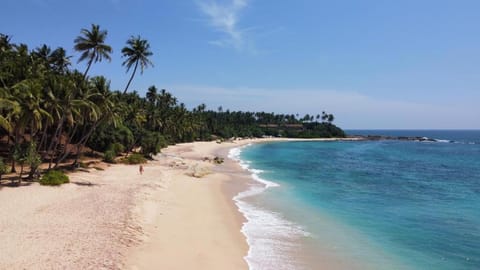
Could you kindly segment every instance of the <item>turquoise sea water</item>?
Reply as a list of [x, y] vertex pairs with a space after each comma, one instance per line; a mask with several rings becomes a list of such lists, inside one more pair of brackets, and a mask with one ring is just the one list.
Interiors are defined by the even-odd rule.
[[[260, 144], [249, 146], [237, 154], [258, 180], [265, 181], [267, 187], [255, 186], [237, 198], [237, 204], [249, 220], [243, 228], [251, 247], [248, 259], [251, 269], [318, 269], [320, 264], [330, 258], [333, 269], [480, 269], [480, 144], [480, 131], [438, 132], [434, 134], [418, 131], [413, 136], [424, 136], [449, 141], [453, 143], [431, 142], [380, 141], [352, 142], [289, 142]], [[373, 134], [405, 136], [401, 134], [369, 133]], [[296, 250], [305, 250], [305, 256], [300, 256]]]

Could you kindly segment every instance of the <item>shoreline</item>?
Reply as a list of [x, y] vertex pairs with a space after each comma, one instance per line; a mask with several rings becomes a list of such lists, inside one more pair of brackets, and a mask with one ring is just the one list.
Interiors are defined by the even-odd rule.
[[[186, 185], [174, 186], [169, 187], [178, 198], [191, 196], [191, 194], [185, 195], [185, 188], [189, 189], [189, 193], [198, 193], [197, 187], [190, 184], [197, 183], [205, 184], [208, 191], [202, 192], [203, 196], [216, 198], [216, 205], [212, 209], [198, 208], [198, 202], [188, 202], [184, 205], [178, 206], [178, 210], [183, 213], [185, 219], [189, 218], [190, 226], [185, 226], [173, 219], [169, 218], [170, 213], [158, 209], [157, 218], [150, 224], [145, 224], [150, 235], [139, 247], [132, 251], [127, 261], [127, 269], [249, 269], [247, 258], [250, 250], [246, 235], [243, 231], [247, 218], [238, 205], [234, 198], [254, 183], [260, 184], [252, 178], [251, 172], [241, 167], [239, 161], [230, 158], [229, 154], [232, 149], [242, 147], [249, 144], [294, 141], [319, 141], [356, 140], [355, 138], [307, 139], [268, 138], [260, 139], [245, 139], [222, 142], [199, 142], [179, 144], [164, 149], [161, 155], [168, 160], [173, 159], [177, 162], [184, 163], [186, 167], [166, 172], [170, 176], [172, 181], [192, 181]], [[203, 164], [211, 169], [211, 173], [198, 179], [185, 175], [185, 170], [193, 165]], [[223, 158], [224, 162], [220, 165], [213, 165], [209, 162], [204, 161], [205, 157], [212, 159], [216, 156]], [[203, 228], [203, 234], [197, 233], [187, 233], [187, 237], [177, 231], [192, 229], [192, 225], [196, 229]], [[201, 220], [191, 216], [195, 211], [204, 211]], [[167, 251], [164, 246], [173, 240], [177, 241], [174, 246], [170, 245]], [[163, 227], [169, 230], [160, 232], [158, 228]], [[215, 222], [209, 222], [213, 215]], [[208, 254], [201, 251], [208, 250]], [[219, 219], [223, 224], [218, 224]], [[178, 256], [182, 256], [179, 262]], [[221, 237], [218, 232], [222, 232]]]
[[[0, 268], [13, 269], [96, 269], [100, 268], [111, 269], [248, 269], [246, 258], [250, 248], [242, 231], [246, 218], [240, 211], [233, 198], [241, 192], [246, 190], [253, 180], [248, 172], [241, 167], [239, 163], [227, 157], [230, 150], [247, 144], [298, 140], [281, 138], [229, 140], [220, 144], [215, 142], [196, 142], [170, 146], [144, 166], [145, 172], [140, 176], [137, 165], [111, 165], [104, 171], [92, 169], [88, 172], [77, 172], [70, 174], [71, 183], [56, 187], [45, 187], [35, 183], [20, 187], [4, 187], [0, 192], [0, 238], [3, 244], [0, 248]], [[212, 161], [215, 156], [224, 157], [223, 165], [215, 165]], [[339, 139], [320, 139], [321, 142]], [[199, 173], [200, 178], [191, 176]]]
[[[232, 200], [233, 194], [237, 193], [244, 188], [244, 183], [237, 181], [235, 173], [239, 173], [241, 168], [235, 163], [227, 159], [226, 154], [230, 149], [243, 144], [226, 142], [219, 144], [212, 142], [197, 142], [176, 145], [166, 148], [160, 158], [171, 168], [163, 172], [170, 180], [169, 187], [161, 194], [157, 193], [152, 196], [162, 196], [164, 206], [156, 207], [153, 219], [143, 225], [146, 229], [146, 236], [140, 245], [132, 249], [127, 259], [127, 269], [248, 269], [244, 256], [248, 253], [248, 246], [244, 236], [240, 231], [245, 219], [238, 210]], [[185, 174], [193, 168], [200, 171], [205, 170], [210, 171], [206, 175], [196, 178]], [[224, 164], [216, 165], [209, 161], [205, 161], [207, 156], [211, 161], [216, 156], [224, 158]], [[172, 164], [173, 159], [179, 166]]]

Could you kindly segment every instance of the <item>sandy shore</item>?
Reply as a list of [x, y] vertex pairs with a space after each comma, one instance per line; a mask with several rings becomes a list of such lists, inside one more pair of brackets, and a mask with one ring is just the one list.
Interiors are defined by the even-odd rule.
[[[113, 165], [102, 171], [92, 169], [88, 172], [77, 172], [70, 175], [71, 183], [58, 187], [45, 187], [35, 183], [20, 188], [4, 187], [0, 190], [0, 269], [239, 269], [249, 269], [243, 257], [249, 252], [246, 240], [240, 230], [245, 220], [232, 201], [232, 197], [245, 189], [249, 179], [237, 163], [227, 158], [228, 149], [253, 142], [284, 141], [289, 139], [256, 139], [221, 143], [211, 142], [199, 142], [170, 146], [146, 165], [144, 174], [140, 176], [137, 166]], [[220, 166], [211, 161], [216, 155], [226, 159]]]
[[3, 187], [0, 191], [0, 269], [118, 269], [123, 267], [123, 259], [129, 247], [139, 244], [139, 237], [142, 233], [141, 227], [137, 225], [130, 210], [135, 204], [135, 194], [144, 188], [145, 183], [139, 181], [139, 176], [135, 168], [120, 165], [111, 167], [104, 171], [81, 172], [70, 175], [71, 183], [58, 187], [49, 187], [41, 186], [37, 183], [17, 188]]
[[232, 179], [228, 174], [216, 172], [216, 167], [239, 166], [230, 161], [216, 166], [211, 160], [217, 155], [225, 155], [228, 149], [248, 142], [230, 143], [201, 142], [171, 146], [146, 165], [144, 174], [140, 176], [137, 166], [113, 165], [102, 171], [78, 172], [70, 175], [71, 183], [58, 187], [45, 187], [36, 183], [22, 187], [2, 187], [0, 193], [0, 269], [248, 269], [243, 257], [248, 252], [248, 247], [240, 231], [243, 220], [231, 200], [232, 196], [242, 188], [241, 184], [232, 184]]
[[[132, 250], [127, 262], [127, 269], [248, 269], [247, 265], [243, 258], [247, 254], [248, 248], [244, 236], [240, 233], [243, 218], [236, 209], [232, 201], [233, 193], [238, 192], [242, 187], [242, 183], [234, 183], [233, 178], [225, 173], [219, 172], [216, 167], [238, 166], [237, 170], [241, 170], [238, 165], [226, 160], [225, 164], [217, 165], [210, 161], [204, 161], [205, 156], [212, 160], [216, 155], [226, 157], [226, 150], [240, 145], [240, 143], [228, 143], [218, 144], [214, 142], [198, 142], [191, 144], [181, 144], [167, 148], [159, 159], [159, 164], [151, 164], [153, 168], [147, 167], [146, 171], [156, 168], [161, 168], [164, 182], [167, 188], [149, 195], [143, 204], [138, 204], [137, 211], [143, 219], [142, 223], [145, 230], [144, 239], [138, 247]], [[191, 174], [197, 172], [201, 178], [192, 177]]]

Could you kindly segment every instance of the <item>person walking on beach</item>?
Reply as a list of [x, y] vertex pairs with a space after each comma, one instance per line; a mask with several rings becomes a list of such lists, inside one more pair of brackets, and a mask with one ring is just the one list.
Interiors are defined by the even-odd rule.
[[140, 165], [139, 167], [139, 171], [141, 175], [143, 174], [144, 170], [143, 165]]

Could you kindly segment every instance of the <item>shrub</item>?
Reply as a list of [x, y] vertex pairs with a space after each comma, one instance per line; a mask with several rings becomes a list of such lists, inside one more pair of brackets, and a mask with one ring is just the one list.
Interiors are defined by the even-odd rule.
[[109, 149], [110, 146], [115, 143], [119, 143], [125, 146], [130, 146], [134, 141], [133, 132], [127, 127], [121, 125], [116, 128], [110, 125], [101, 125], [96, 128], [90, 139], [87, 141], [87, 146], [96, 151], [103, 152]]
[[143, 155], [136, 153], [134, 153], [130, 155], [122, 160], [124, 162], [122, 163], [131, 164], [141, 164], [146, 163], [147, 160], [146, 159]]
[[116, 153], [112, 150], [107, 150], [106, 152], [105, 150], [104, 157], [104, 161], [110, 163], [115, 163], [115, 161]]
[[160, 134], [161, 133], [155, 132], [145, 131], [142, 135], [140, 142], [141, 149], [142, 155], [143, 153], [146, 157], [147, 156], [155, 155], [160, 152], [161, 148], [168, 146], [168, 144], [166, 138]]
[[121, 143], [115, 142], [117, 143], [114, 143], [109, 146], [109, 150], [110, 150], [114, 151], [115, 155], [118, 155], [124, 152], [125, 151], [125, 147]]
[[30, 167], [30, 169], [29, 178], [33, 178], [38, 168], [41, 163], [42, 162], [41, 157], [36, 150], [36, 144], [33, 142], [29, 144], [29, 145], [26, 152], [25, 160]]
[[50, 170], [52, 171], [48, 171], [40, 180], [39, 183], [42, 185], [46, 185], [55, 186], [60, 185], [65, 183], [69, 183], [69, 177], [62, 172], [60, 171]]
[[7, 165], [3, 162], [3, 158], [0, 157], [0, 181], [2, 176], [2, 175], [8, 173], [9, 171], [9, 169]]

